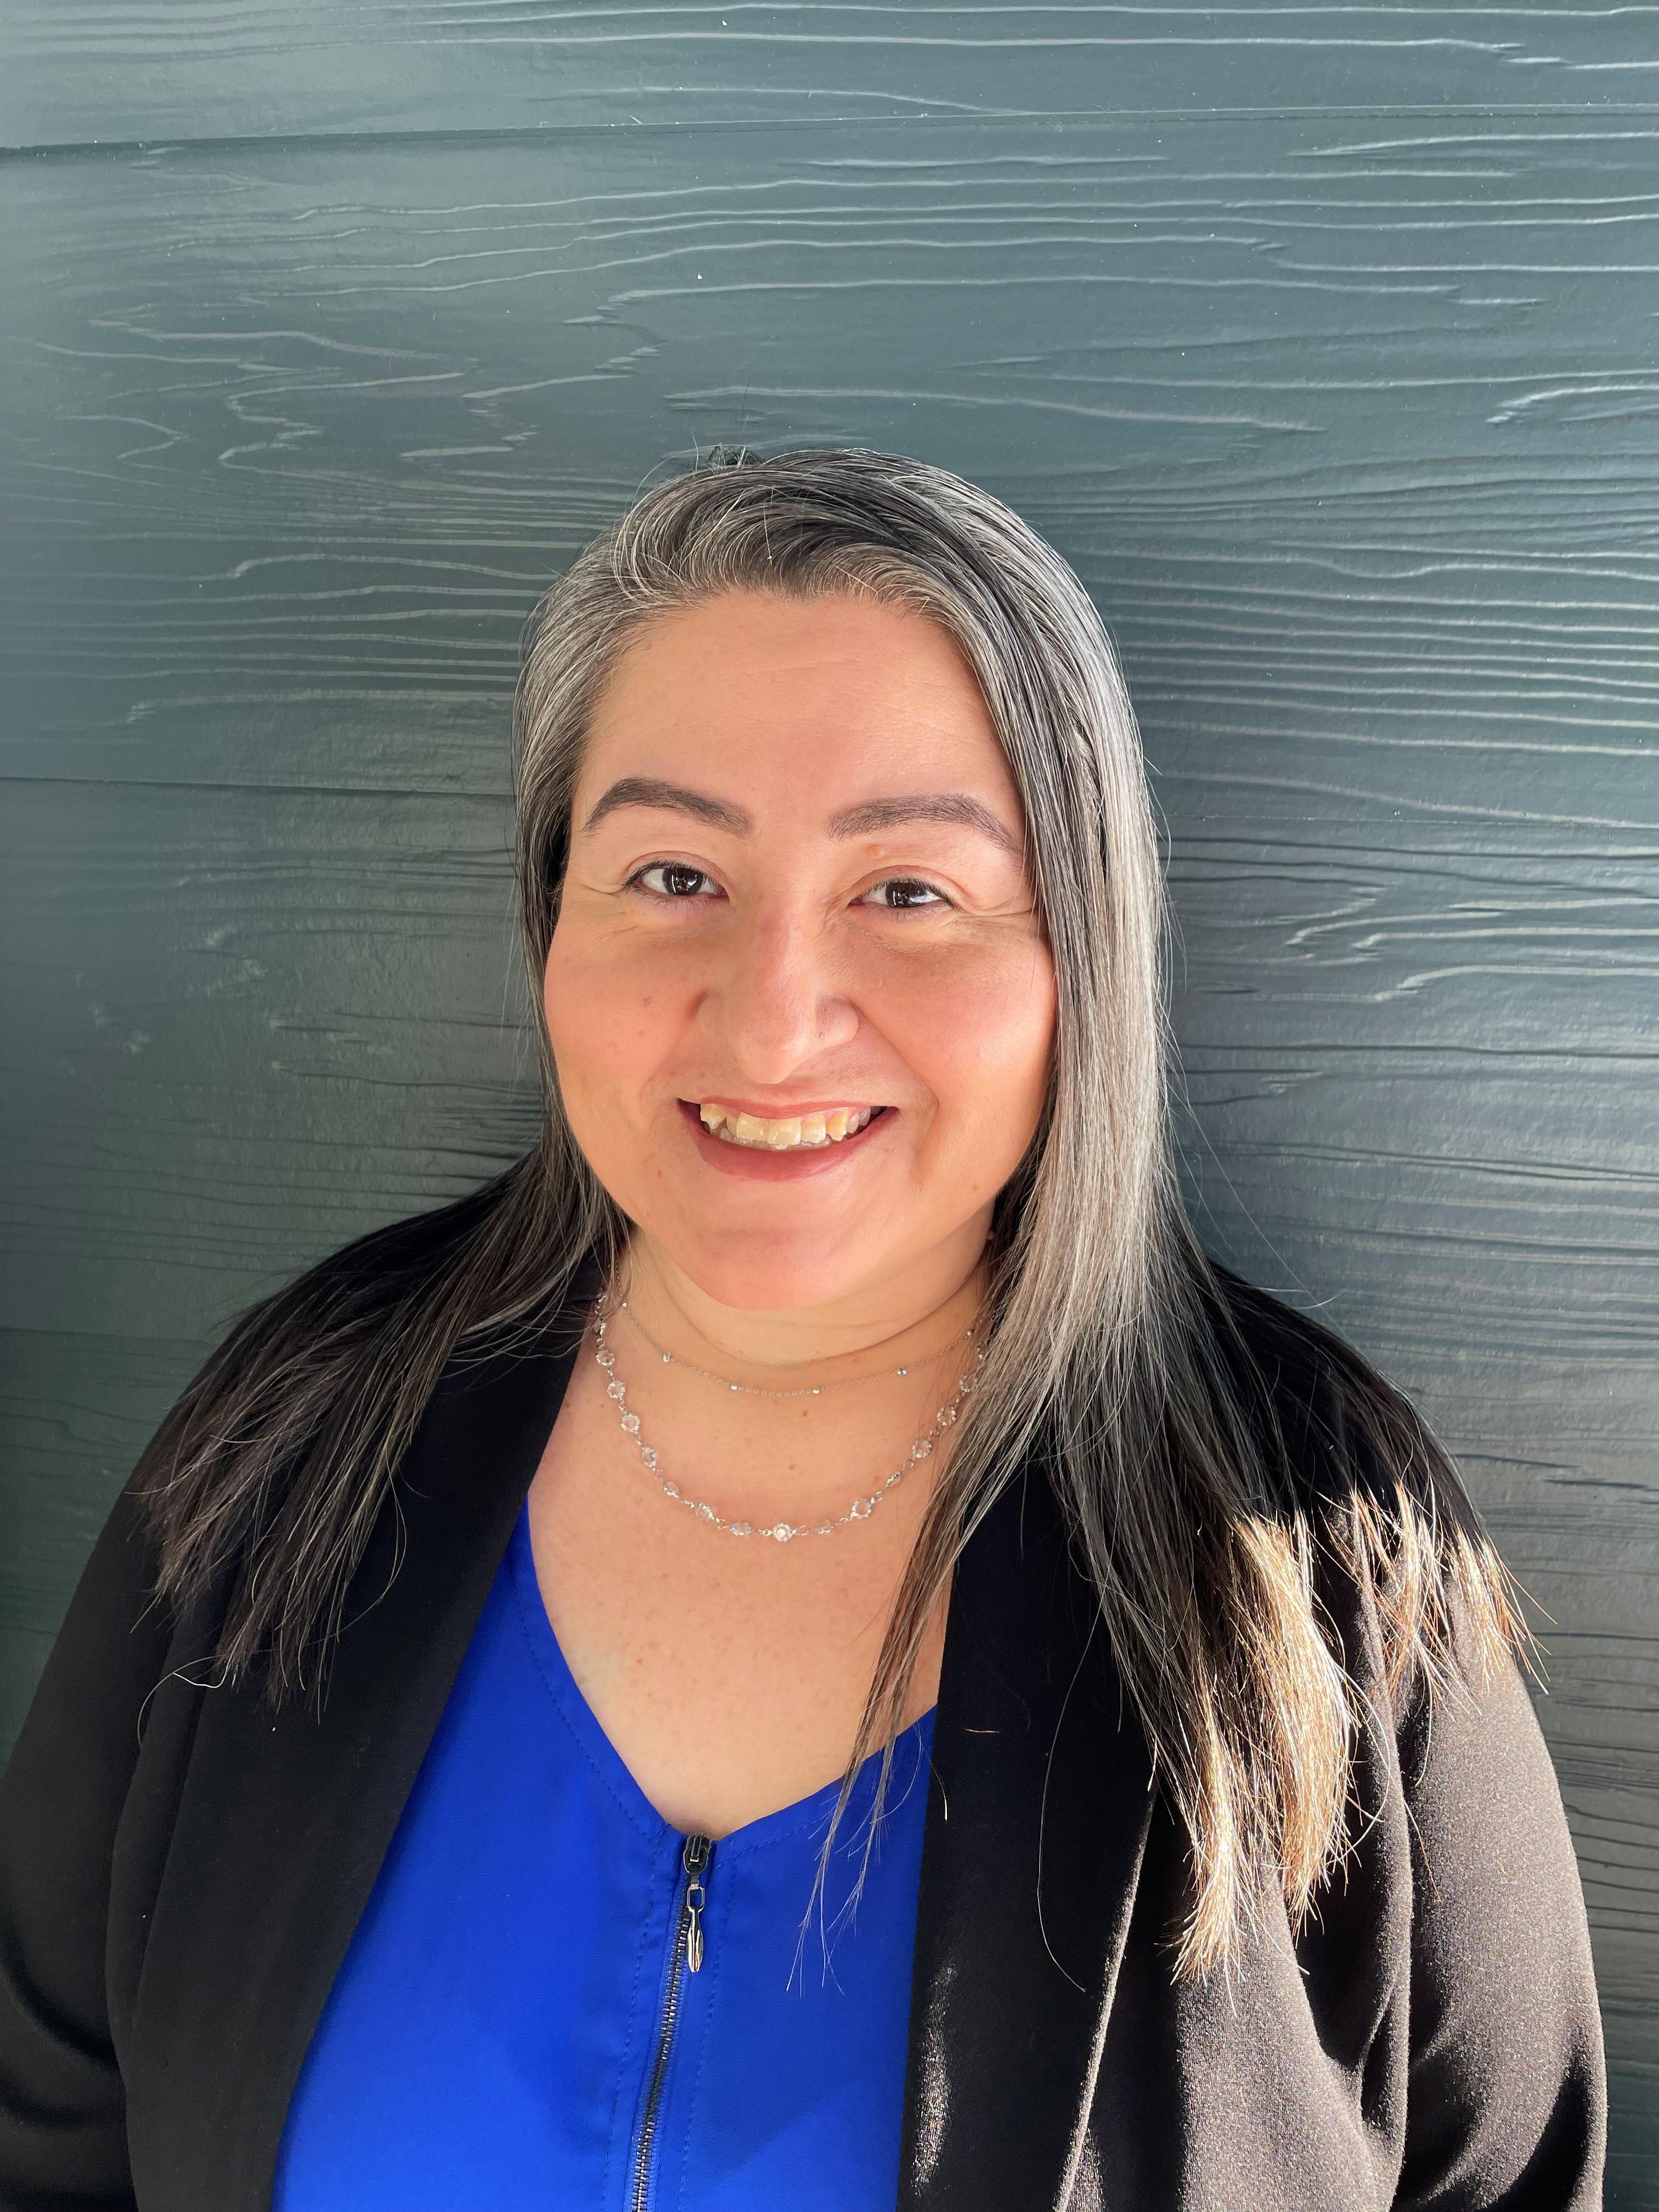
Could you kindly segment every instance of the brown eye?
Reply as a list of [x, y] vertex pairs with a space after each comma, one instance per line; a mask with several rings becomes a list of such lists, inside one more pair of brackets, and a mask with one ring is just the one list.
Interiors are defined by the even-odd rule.
[[893, 909], [912, 909], [919, 908], [942, 907], [949, 903], [933, 886], [919, 878], [890, 878], [873, 886], [866, 896], [875, 903]]
[[638, 871], [629, 880], [658, 896], [677, 900], [691, 898], [701, 895], [704, 886], [712, 887], [712, 880], [702, 871], [687, 863], [653, 863]]

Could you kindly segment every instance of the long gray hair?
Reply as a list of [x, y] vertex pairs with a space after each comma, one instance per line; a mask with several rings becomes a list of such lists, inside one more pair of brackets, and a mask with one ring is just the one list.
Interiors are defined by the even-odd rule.
[[218, 1652], [228, 1673], [261, 1668], [273, 1698], [320, 1680], [353, 1575], [439, 1370], [455, 1351], [556, 1310], [586, 1256], [615, 1264], [629, 1226], [580, 1153], [565, 1118], [541, 1007], [541, 981], [559, 908], [576, 778], [596, 700], [622, 649], [653, 617], [738, 589], [808, 599], [849, 592], [918, 611], [945, 627], [975, 672], [1023, 800], [1031, 873], [1058, 979], [1057, 1041], [1040, 1128], [994, 1209], [988, 1354], [921, 1528], [889, 1623], [847, 1773], [896, 1733], [928, 1617], [977, 1521], [1033, 1450], [1055, 1489], [1165, 1792], [1191, 1843], [1190, 1908], [1176, 1938], [1182, 1973], [1226, 1964], [1271, 1869], [1298, 1920], [1342, 1849], [1357, 1709], [1352, 1680], [1322, 1625], [1316, 1576], [1333, 1551], [1368, 1587], [1383, 1626], [1392, 1685], [1446, 1677], [1457, 1610], [1487, 1656], [1518, 1635], [1502, 1570], [1450, 1466], [1409, 1408], [1354, 1352], [1308, 1325], [1328, 1377], [1383, 1477], [1323, 1517], [1297, 1492], [1269, 1389], [1251, 1374], [1230, 1291], [1200, 1249], [1179, 1198], [1170, 1131], [1161, 869], [1136, 724], [1114, 652], [1091, 599], [1064, 561], [1001, 501], [941, 468], [863, 449], [806, 450], [759, 459], [728, 452], [643, 494], [546, 594], [526, 626], [514, 717], [518, 872], [529, 1000], [541, 1055], [544, 1115], [538, 1148], [458, 1206], [360, 1241], [245, 1316], [173, 1409], [147, 1453], [164, 1594], [181, 1600], [232, 1574]]

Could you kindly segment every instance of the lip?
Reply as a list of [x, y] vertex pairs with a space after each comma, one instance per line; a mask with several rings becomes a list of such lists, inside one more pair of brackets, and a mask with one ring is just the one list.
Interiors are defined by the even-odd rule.
[[[699, 1116], [699, 1103], [719, 1104], [732, 1112], [757, 1110], [720, 1097], [696, 1103], [677, 1100], [679, 1114], [702, 1161], [716, 1171], [734, 1179], [763, 1182], [799, 1181], [835, 1171], [863, 1151], [872, 1140], [899, 1118], [896, 1109], [878, 1108], [865, 1127], [855, 1134], [827, 1145], [781, 1152], [732, 1144], [716, 1138], [705, 1129]], [[815, 1106], [791, 1107], [785, 1113], [775, 1105], [763, 1110], [761, 1118], [781, 1118], [825, 1109]], [[845, 1105], [845, 1099], [835, 1099], [830, 1105]]]

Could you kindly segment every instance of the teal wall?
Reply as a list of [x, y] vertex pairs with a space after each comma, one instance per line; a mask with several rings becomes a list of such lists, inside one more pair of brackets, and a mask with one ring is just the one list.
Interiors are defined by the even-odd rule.
[[744, 4], [572, 8], [535, 0], [10, 1], [1, 41], [0, 366], [4, 400], [4, 1019], [0, 1041], [9, 1227], [0, 1323], [5, 1479], [0, 1678], [11, 1731], [100, 1517], [153, 1424], [234, 1309], [361, 1230], [459, 1193], [527, 1142], [533, 1124], [507, 870], [506, 725], [518, 627], [541, 586], [649, 473], [718, 439], [874, 442], [963, 470], [1011, 500], [1078, 565], [1124, 648], [1170, 840], [1194, 1186], [1213, 1247], [1260, 1279], [1317, 1306], [1411, 1389], [1450, 1442], [1546, 1623], [1548, 1731], [1583, 1858], [1615, 2071], [1614, 2203], [1659, 2209], [1659, 10], [1653, 7]]

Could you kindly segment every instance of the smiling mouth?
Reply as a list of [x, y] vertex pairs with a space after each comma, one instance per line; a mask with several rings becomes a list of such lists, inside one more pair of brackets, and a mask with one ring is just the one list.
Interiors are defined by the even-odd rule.
[[890, 1110], [881, 1106], [838, 1107], [795, 1116], [770, 1119], [731, 1111], [716, 1104], [702, 1103], [696, 1108], [702, 1125], [708, 1133], [723, 1143], [771, 1152], [787, 1152], [821, 1148], [842, 1142], [864, 1129], [874, 1117]]

